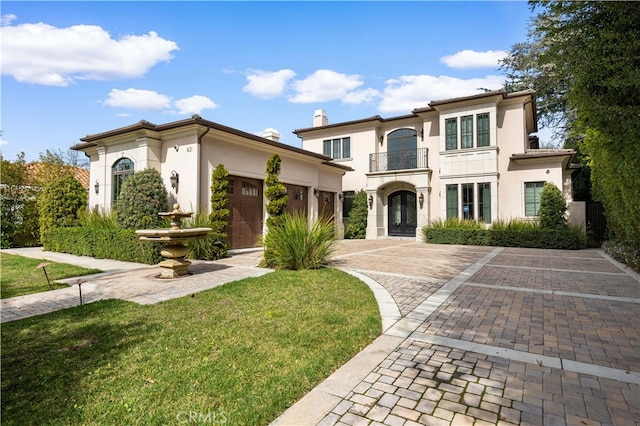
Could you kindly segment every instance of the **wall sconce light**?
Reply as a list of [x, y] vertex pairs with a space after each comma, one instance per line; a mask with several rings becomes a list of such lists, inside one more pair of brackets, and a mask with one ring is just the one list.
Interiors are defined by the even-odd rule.
[[421, 140], [424, 141], [424, 128], [422, 128], [420, 132]]
[[368, 200], [369, 207], [372, 208], [373, 204], [373, 196], [371, 195], [369, 195]]
[[171, 186], [172, 188], [176, 190], [176, 194], [179, 181], [179, 175], [174, 169], [173, 171], [172, 169], [170, 178]]
[[314, 196], [316, 196], [317, 197], [319, 193], [319, 188], [317, 187], [316, 186], [313, 190]]
[[382, 134], [380, 135], [379, 136], [379, 141], [381, 146], [383, 145], [384, 135]]
[[99, 192], [99, 180], [96, 180], [94, 187], [95, 193], [96, 194], [100, 193]]
[[424, 197], [423, 193], [420, 193], [419, 198], [418, 196], [418, 200], [420, 205], [421, 210], [423, 207], [424, 201]]
[[338, 196], [339, 200], [342, 201], [343, 201], [344, 195], [343, 193], [339, 193]]

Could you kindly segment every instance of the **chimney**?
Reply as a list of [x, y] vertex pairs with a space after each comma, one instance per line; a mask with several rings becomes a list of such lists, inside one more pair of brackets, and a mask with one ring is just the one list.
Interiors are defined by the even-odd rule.
[[322, 109], [318, 109], [314, 111], [313, 123], [313, 127], [319, 127], [328, 125], [328, 119], [326, 111]]
[[266, 139], [268, 139], [275, 142], [279, 142], [280, 137], [280, 133], [276, 129], [272, 128], [268, 128], [263, 131], [262, 137]]

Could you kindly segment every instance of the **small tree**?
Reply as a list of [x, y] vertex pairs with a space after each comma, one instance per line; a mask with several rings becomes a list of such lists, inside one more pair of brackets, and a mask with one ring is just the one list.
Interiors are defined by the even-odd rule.
[[266, 210], [268, 214], [267, 223], [268, 229], [277, 226], [285, 212], [288, 200], [286, 193], [286, 188], [283, 184], [279, 182], [279, 177], [281, 170], [281, 157], [276, 153], [271, 156], [267, 163], [266, 170], [266, 178], [265, 183], [266, 185], [265, 196], [269, 201], [266, 206]]
[[351, 210], [349, 213], [349, 222], [345, 230], [345, 238], [350, 239], [364, 239], [366, 235], [368, 209], [366, 191], [362, 190], [355, 194]]
[[124, 181], [119, 197], [116, 203], [116, 220], [119, 226], [130, 229], [148, 229], [162, 226], [163, 220], [158, 216], [158, 212], [169, 211], [168, 200], [168, 194], [163, 182], [160, 174], [157, 170], [149, 168], [135, 173]]
[[542, 228], [561, 228], [567, 225], [567, 221], [565, 215], [567, 208], [565, 200], [561, 192], [556, 185], [550, 182], [546, 182], [543, 187], [540, 198], [540, 207], [539, 212], [540, 224]]
[[71, 176], [67, 176], [54, 180], [45, 187], [39, 200], [40, 226], [41, 239], [46, 249], [48, 233], [53, 229], [57, 227], [72, 227], [80, 225], [80, 221], [79, 216], [86, 207], [87, 203], [87, 192], [79, 181]]

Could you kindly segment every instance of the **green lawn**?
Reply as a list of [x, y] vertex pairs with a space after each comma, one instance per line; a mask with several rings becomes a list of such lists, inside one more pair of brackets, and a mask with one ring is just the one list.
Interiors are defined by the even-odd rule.
[[362, 282], [338, 270], [323, 269], [314, 271], [278, 271], [261, 277], [242, 280], [187, 297], [147, 306], [116, 300], [98, 302], [2, 325], [1, 407], [2, 421], [5, 425], [48, 424], [118, 425], [125, 424], [177, 424], [192, 418], [203, 423], [233, 425], [266, 425], [377, 337], [381, 331], [381, 322], [373, 294]]
[[[0, 263], [1, 267], [0, 282], [0, 298], [7, 298], [46, 291], [50, 289], [42, 269], [37, 267], [40, 263], [48, 261], [40, 259], [33, 259], [20, 256], [11, 255], [4, 253], [0, 253]], [[61, 263], [47, 262], [51, 264], [45, 267], [53, 289], [65, 288], [69, 285], [54, 282], [57, 280], [79, 276], [98, 273], [102, 271], [95, 269], [89, 269]]]

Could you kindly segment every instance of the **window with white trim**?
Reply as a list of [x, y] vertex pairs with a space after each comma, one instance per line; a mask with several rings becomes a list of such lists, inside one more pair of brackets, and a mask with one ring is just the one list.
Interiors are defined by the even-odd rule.
[[469, 148], [473, 148], [473, 115], [465, 116], [460, 118], [461, 124], [461, 149]]
[[343, 137], [345, 138], [328, 139], [323, 141], [323, 155], [330, 157], [334, 159], [351, 158], [350, 141], [350, 137]]
[[525, 182], [525, 216], [530, 217], [536, 217], [539, 215], [540, 201], [540, 196], [544, 185], [544, 181], [540, 181], [536, 182]]
[[128, 158], [124, 157], [119, 159], [113, 164], [112, 169], [112, 202], [115, 204], [118, 198], [125, 180], [134, 173], [134, 164], [132, 160]]

